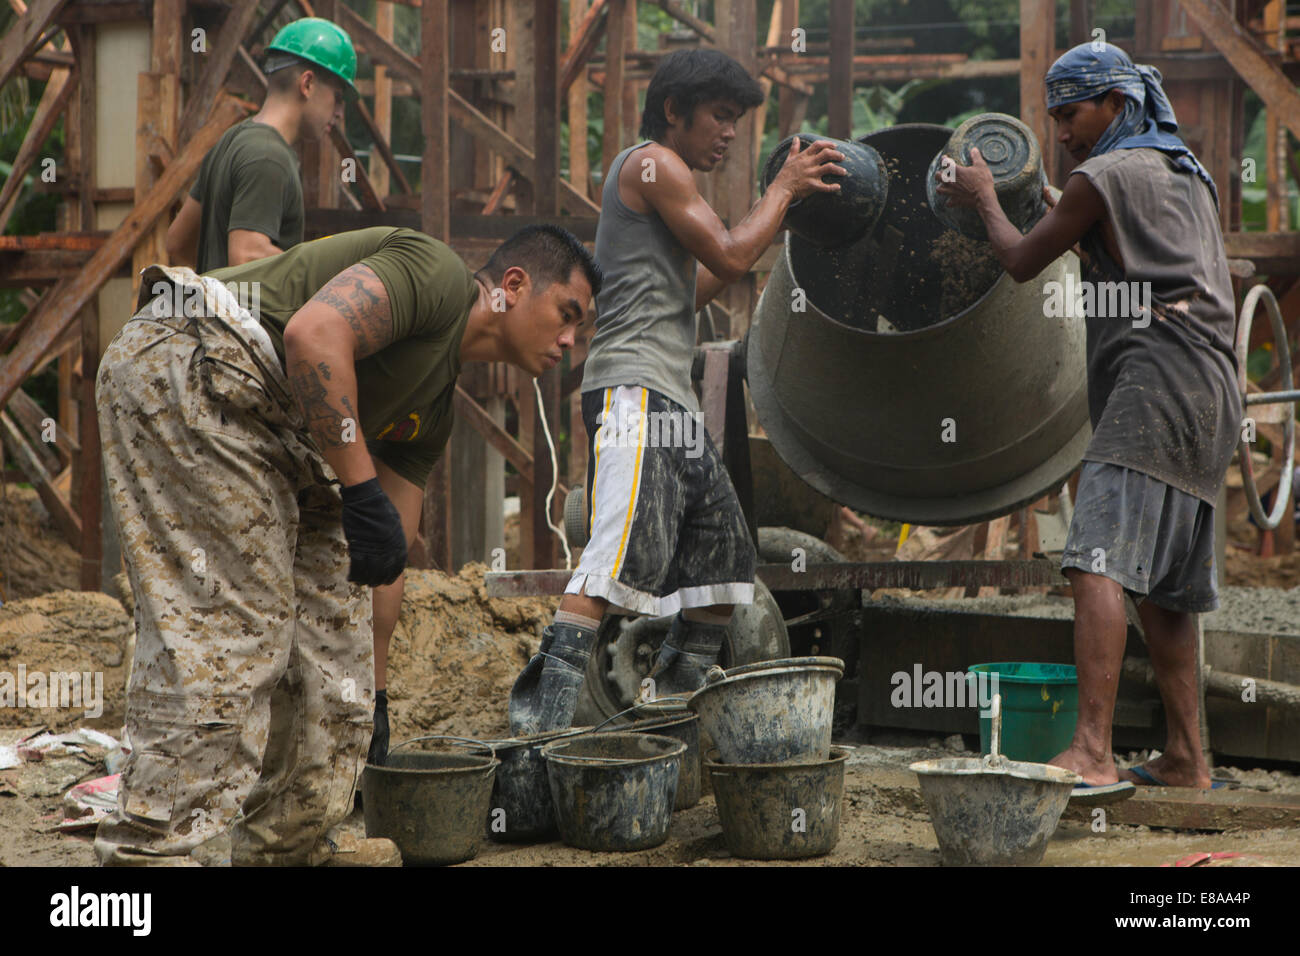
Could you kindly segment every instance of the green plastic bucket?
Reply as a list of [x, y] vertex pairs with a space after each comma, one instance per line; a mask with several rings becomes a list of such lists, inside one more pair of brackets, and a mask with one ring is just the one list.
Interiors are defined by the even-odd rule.
[[[973, 665], [968, 668], [968, 677], [974, 691], [978, 673], [990, 675], [997, 674], [997, 691], [1002, 697], [1002, 734], [1000, 750], [1009, 760], [1044, 763], [1068, 748], [1073, 738], [1078, 712], [1078, 688], [1075, 666], [1054, 663], [1000, 662]], [[990, 751], [991, 719], [980, 716], [980, 750], [986, 754]]]

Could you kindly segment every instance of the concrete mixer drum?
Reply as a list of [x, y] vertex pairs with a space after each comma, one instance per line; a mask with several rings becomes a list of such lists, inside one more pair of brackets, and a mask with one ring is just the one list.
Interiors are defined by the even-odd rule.
[[1036, 278], [1020, 285], [1003, 272], [987, 243], [965, 237], [944, 225], [928, 207], [925, 180], [929, 165], [953, 131], [941, 126], [914, 124], [884, 129], [860, 138], [882, 154], [889, 176], [888, 204], [872, 232], [850, 245], [827, 250], [790, 233], [758, 305], [748, 342], [747, 376], [758, 418], [779, 455], [808, 483], [832, 499], [878, 517], [929, 525], [972, 523], [1005, 514], [1059, 486], [1079, 462], [1090, 435], [1086, 395], [1085, 336], [1083, 317], [1055, 307], [1067, 272], [1078, 278], [1078, 261], [1072, 252], [1060, 257]]

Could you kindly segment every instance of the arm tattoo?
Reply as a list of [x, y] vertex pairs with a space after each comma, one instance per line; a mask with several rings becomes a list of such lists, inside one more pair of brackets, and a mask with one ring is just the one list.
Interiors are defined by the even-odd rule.
[[335, 310], [346, 320], [356, 336], [356, 357], [361, 358], [374, 354], [390, 344], [394, 337], [391, 307], [386, 289], [377, 275], [367, 266], [356, 264], [334, 277], [317, 292], [313, 299]]
[[290, 375], [290, 384], [306, 420], [311, 434], [325, 447], [343, 447], [343, 423], [345, 416], [357, 421], [346, 396], [342, 399], [347, 415], [341, 413], [329, 403], [327, 390], [321, 378], [330, 379], [329, 367], [324, 363], [314, 368], [308, 361], [297, 361]]

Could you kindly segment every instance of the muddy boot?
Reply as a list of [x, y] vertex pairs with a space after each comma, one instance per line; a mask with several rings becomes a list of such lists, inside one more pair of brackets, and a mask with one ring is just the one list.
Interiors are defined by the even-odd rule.
[[654, 691], [656, 698], [689, 695], [706, 684], [705, 675], [709, 668], [717, 663], [727, 631], [727, 626], [709, 624], [687, 620], [679, 613], [674, 619], [671, 629], [660, 649], [659, 656], [650, 676], [655, 682]]
[[596, 635], [594, 630], [567, 624], [553, 623], [544, 630], [540, 650], [529, 662], [512, 687], [509, 704], [509, 721], [512, 735], [520, 736], [570, 727]]

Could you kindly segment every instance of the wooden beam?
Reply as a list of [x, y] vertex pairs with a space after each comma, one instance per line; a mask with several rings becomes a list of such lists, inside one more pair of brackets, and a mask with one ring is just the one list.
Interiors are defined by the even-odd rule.
[[66, 501], [58, 494], [53, 484], [53, 476], [44, 468], [25, 438], [7, 413], [0, 413], [0, 430], [8, 453], [36, 490], [40, 499], [61, 533], [73, 548], [80, 547], [81, 522]]
[[847, 140], [852, 138], [853, 60], [854, 5], [853, 0], [830, 0], [830, 80], [827, 93], [828, 109], [828, 133], [832, 138]]
[[22, 63], [42, 45], [47, 30], [69, 0], [35, 0], [27, 9], [9, 28], [0, 40], [0, 87], [8, 82]]
[[[43, 408], [22, 389], [17, 389], [7, 408], [15, 417], [32, 435], [40, 435], [45, 430], [44, 420], [49, 417]], [[55, 435], [54, 446], [58, 456], [65, 464], [71, 460], [72, 455], [80, 451], [80, 445], [76, 438], [65, 431], [58, 423], [54, 421]]]
[[1055, 140], [1044, 94], [1044, 77], [1055, 57], [1055, 8], [1053, 0], [1020, 0], [1020, 117], [1033, 133], [1040, 145], [1044, 169], [1050, 174], [1055, 168]]
[[605, 29], [608, 0], [596, 0], [586, 12], [577, 28], [571, 31], [571, 42], [564, 55], [560, 78], [560, 90], [562, 95], [567, 93], [572, 85], [582, 73], [585, 66], [595, 49]]
[[[1185, 830], [1254, 830], [1297, 826], [1300, 822], [1300, 794], [1272, 792], [1263, 793], [1247, 790], [1215, 790], [1205, 791], [1189, 788], [1139, 786], [1134, 797], [1105, 807], [1107, 823]], [[1092, 817], [1086, 808], [1068, 808], [1062, 818], [1090, 821]]]
[[[413, 189], [402, 171], [378, 122], [371, 114], [362, 101], [358, 100], [354, 105], [358, 114], [372, 136], [376, 153], [382, 160], [384, 169], [395, 180], [402, 193], [406, 195], [413, 195]], [[380, 189], [379, 181], [372, 176], [376, 191], [387, 196], [388, 189]]]
[[11, 172], [0, 190], [0, 233], [4, 229], [17, 205], [23, 180], [78, 85], [78, 80], [63, 68], [56, 68], [52, 72], [24, 138], [13, 161]]
[[607, 92], [603, 97], [603, 128], [605, 132], [602, 142], [602, 170], [607, 175], [614, 159], [624, 146], [620, 139], [623, 126], [623, 103], [621, 95], [611, 95], [610, 91], [621, 91], [624, 84], [624, 63], [625, 31], [636, 27], [627, 23], [625, 0], [609, 0], [606, 33], [606, 47], [607, 51], [603, 89]]
[[[570, 54], [566, 56], [564, 72], [561, 77], [561, 87], [567, 97], [568, 117], [570, 130], [569, 149], [569, 182], [583, 195], [589, 195], [590, 173], [587, 136], [589, 83], [584, 69], [576, 69], [572, 77], [568, 76], [569, 64], [577, 62], [579, 41], [570, 44]], [[597, 0], [597, 4], [587, 8], [587, 0], [569, 0], [570, 36], [580, 39], [586, 32], [585, 28], [593, 9], [598, 5], [603, 9], [605, 0]], [[603, 36], [604, 24], [603, 15], [600, 21], [600, 31]], [[588, 54], [581, 57], [584, 65]], [[513, 176], [508, 170], [507, 176]]]
[[[369, 174], [376, 192], [382, 197], [390, 192], [390, 173], [394, 164], [390, 163], [391, 151], [387, 145], [391, 136], [392, 100], [392, 82], [384, 65], [377, 62], [374, 66], [374, 96], [375, 100], [374, 117], [363, 119], [375, 143], [375, 149], [371, 156]], [[392, 3], [381, 0], [376, 1], [376, 33], [385, 40], [391, 42], [394, 35], [394, 9]], [[364, 103], [358, 99], [357, 106], [364, 108]], [[410, 193], [409, 184], [402, 191]]]
[[708, 42], [715, 43], [715, 35], [713, 27], [705, 21], [689, 13], [673, 0], [656, 0], [657, 4], [674, 19], [687, 26]]
[[494, 420], [490, 414], [461, 387], [457, 384], [454, 399], [455, 413], [478, 431], [490, 445], [511, 463], [527, 483], [533, 484], [533, 456]]
[[1278, 65], [1259, 51], [1258, 44], [1217, 0], [1177, 0], [1181, 6], [1240, 76], [1262, 100], [1266, 108], [1294, 135], [1300, 138], [1300, 94]]
[[356, 184], [361, 195], [362, 203], [364, 207], [384, 212], [387, 206], [374, 187], [364, 166], [358, 158], [346, 137], [336, 126], [331, 126], [329, 133], [336, 150], [346, 160], [351, 158], [356, 178]]
[[233, 63], [238, 51], [257, 12], [258, 3], [246, 2], [236, 5], [227, 18], [215, 43], [210, 45], [206, 54], [196, 54], [205, 57], [198, 81], [191, 90], [180, 121], [179, 142], [189, 141], [206, 118]]
[[229, 97], [220, 96], [208, 121], [186, 145], [142, 203], [136, 205], [84, 267], [75, 280], [62, 282], [43, 298], [36, 310], [27, 332], [0, 366], [0, 405], [6, 404], [51, 345], [71, 326], [80, 310], [91, 301], [103, 283], [114, 274], [142, 236], [169, 208], [197, 170], [205, 154], [231, 125], [243, 116], [243, 109]]
[[[446, 242], [450, 237], [450, 144], [448, 122], [449, 87], [447, 38], [450, 26], [448, 0], [432, 0], [421, 7], [421, 48], [422, 70], [417, 63], [416, 79], [419, 84], [424, 140], [424, 153], [422, 167], [422, 223], [424, 232]], [[342, 17], [352, 23], [365, 21], [353, 14]], [[374, 35], [381, 48], [392, 46]], [[346, 6], [340, 6], [339, 12], [347, 10]]]
[[102, 461], [95, 391], [100, 355], [99, 330], [99, 311], [96, 301], [91, 299], [81, 311], [81, 324], [79, 397], [81, 409], [78, 422], [81, 452], [75, 474], [79, 476], [78, 499], [80, 514], [80, 539], [77, 546], [80, 553], [79, 583], [81, 590], [99, 590], [102, 582], [103, 533], [102, 526]]

